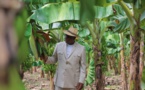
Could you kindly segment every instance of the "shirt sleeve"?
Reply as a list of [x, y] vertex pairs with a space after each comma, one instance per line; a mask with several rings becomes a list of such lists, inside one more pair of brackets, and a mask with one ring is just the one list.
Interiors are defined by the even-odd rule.
[[80, 64], [80, 76], [79, 81], [80, 83], [84, 83], [85, 82], [86, 74], [86, 56], [85, 47], [84, 47], [82, 52]]

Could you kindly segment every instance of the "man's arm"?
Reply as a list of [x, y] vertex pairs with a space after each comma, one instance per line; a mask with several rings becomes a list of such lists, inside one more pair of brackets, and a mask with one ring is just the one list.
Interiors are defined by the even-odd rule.
[[86, 75], [86, 55], [85, 48], [83, 48], [81, 59], [80, 66], [81, 64], [80, 69], [80, 76], [79, 81], [80, 83], [84, 83]]
[[83, 87], [84, 81], [85, 83], [86, 73], [86, 57], [85, 48], [83, 48], [82, 55], [81, 55], [80, 68], [80, 75], [79, 82], [77, 86], [77, 90], [81, 90]]
[[57, 46], [58, 46], [57, 44], [54, 50], [53, 55], [51, 57], [47, 57], [46, 59], [46, 63], [49, 64], [53, 64], [57, 62]]

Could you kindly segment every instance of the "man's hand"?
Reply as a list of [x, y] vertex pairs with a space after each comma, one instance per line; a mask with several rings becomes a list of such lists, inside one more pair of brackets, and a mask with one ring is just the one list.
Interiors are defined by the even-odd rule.
[[46, 62], [48, 57], [46, 56], [41, 56], [40, 58], [45, 64]]
[[83, 86], [83, 83], [78, 83], [76, 87], [77, 90], [82, 90]]
[[48, 56], [45, 56], [44, 58], [44, 62], [45, 64], [48, 58]]

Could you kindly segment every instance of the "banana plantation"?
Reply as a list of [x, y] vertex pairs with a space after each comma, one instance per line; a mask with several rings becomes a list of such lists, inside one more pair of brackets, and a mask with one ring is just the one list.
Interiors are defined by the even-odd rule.
[[[5, 60], [5, 62], [0, 60], [0, 67], [1, 71], [0, 78], [0, 90], [55, 90], [54, 79], [56, 71], [59, 66], [58, 62], [54, 64], [49, 64], [45, 63], [45, 57], [52, 56], [54, 55], [56, 48], [55, 49], [57, 43], [65, 41], [65, 34], [62, 32], [65, 30], [69, 30], [70, 27], [75, 27], [78, 31], [77, 36], [75, 41], [81, 45], [85, 47], [86, 59], [86, 74], [82, 89], [73, 89], [76, 90], [145, 90], [145, 34], [145, 0], [11, 0], [0, 0], [0, 38], [0, 48], [3, 54], [0, 55], [0, 59]], [[63, 89], [66, 90], [71, 90], [69, 89]]]

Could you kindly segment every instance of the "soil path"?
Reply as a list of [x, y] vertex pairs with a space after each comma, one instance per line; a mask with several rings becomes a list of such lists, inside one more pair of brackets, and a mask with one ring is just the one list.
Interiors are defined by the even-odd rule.
[[[33, 73], [28, 72], [28, 71], [24, 73], [24, 76], [23, 81], [25, 85], [27, 90], [49, 90], [49, 81], [46, 77], [44, 78], [40, 78], [40, 67], [39, 69], [38, 67], [37, 72], [33, 72]], [[121, 82], [121, 76], [119, 75], [115, 76], [111, 75], [112, 76], [105, 77], [105, 90], [121, 90], [120, 84]], [[92, 88], [95, 88], [95, 85], [92, 84], [92, 86], [89, 86], [85, 87], [85, 90], [96, 90]]]

